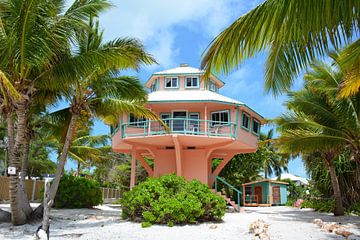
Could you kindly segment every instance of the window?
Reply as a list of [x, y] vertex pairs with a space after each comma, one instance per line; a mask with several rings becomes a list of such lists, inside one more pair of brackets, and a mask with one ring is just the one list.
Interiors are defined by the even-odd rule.
[[137, 118], [134, 114], [130, 113], [129, 118], [129, 125], [132, 126], [141, 127], [145, 126], [147, 122], [146, 118], [138, 117]]
[[198, 113], [189, 113], [188, 116], [189, 120], [190, 118], [188, 125], [189, 130], [188, 128], [188, 130], [192, 132], [198, 132], [199, 130], [200, 120], [199, 122], [200, 117], [200, 114]]
[[260, 122], [255, 119], [253, 119], [252, 130], [254, 134], [258, 135], [260, 131]]
[[178, 78], [176, 77], [166, 77], [165, 80], [165, 88], [178, 88]]
[[215, 92], [217, 92], [217, 88], [215, 82], [211, 81], [210, 81], [208, 85], [209, 90]]
[[223, 111], [212, 112], [211, 115], [211, 126], [216, 125], [225, 125], [229, 123], [229, 111], [227, 110], [225, 110]]
[[160, 117], [167, 126], [170, 127], [170, 122], [171, 114], [169, 113], [163, 113], [159, 115], [161, 116]]
[[185, 77], [185, 87], [188, 88], [198, 88], [199, 86], [199, 78], [197, 77]]
[[248, 129], [250, 128], [250, 117], [247, 113], [243, 112], [242, 117], [242, 126], [243, 128]]
[[152, 83], [151, 88], [151, 92], [153, 92], [157, 91], [157, 82], [158, 80], [157, 79]]
[[245, 195], [252, 195], [252, 191], [251, 186], [246, 186], [245, 189]]

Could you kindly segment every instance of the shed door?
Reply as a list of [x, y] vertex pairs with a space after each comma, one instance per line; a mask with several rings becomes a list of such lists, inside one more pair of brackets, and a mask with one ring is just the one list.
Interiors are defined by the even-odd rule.
[[280, 187], [278, 186], [274, 186], [272, 187], [273, 197], [273, 204], [281, 204], [281, 200]]
[[260, 186], [255, 186], [254, 190], [255, 194], [256, 197], [257, 195], [257, 203], [260, 204], [262, 203], [262, 187]]

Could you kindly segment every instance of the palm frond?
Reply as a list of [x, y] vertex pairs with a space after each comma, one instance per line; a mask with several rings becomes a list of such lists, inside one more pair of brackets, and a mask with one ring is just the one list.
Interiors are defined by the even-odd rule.
[[269, 49], [270, 54], [266, 64], [266, 71], [265, 88], [272, 91], [275, 95], [288, 89], [296, 76], [316, 58], [325, 55], [331, 47], [338, 48], [351, 41], [351, 38], [357, 35], [359, 27], [360, 2], [355, 0], [334, 1], [318, 0], [292, 1], [282, 0], [267, 0], [238, 19], [215, 38], [210, 44], [203, 55], [202, 67], [206, 69], [206, 76], [210, 76], [210, 72], [227, 74], [241, 64], [245, 59], [253, 57], [260, 52]]

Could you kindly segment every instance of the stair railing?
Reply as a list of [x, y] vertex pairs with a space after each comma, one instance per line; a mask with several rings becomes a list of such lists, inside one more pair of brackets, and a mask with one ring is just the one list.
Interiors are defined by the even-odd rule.
[[242, 192], [223, 179], [217, 176], [213, 177], [215, 178], [215, 191], [218, 192], [218, 182], [220, 182], [224, 184], [231, 189], [236, 192], [237, 196], [237, 203], [238, 209], [235, 209], [240, 212], [240, 199], [241, 201], [240, 197], [242, 194]]

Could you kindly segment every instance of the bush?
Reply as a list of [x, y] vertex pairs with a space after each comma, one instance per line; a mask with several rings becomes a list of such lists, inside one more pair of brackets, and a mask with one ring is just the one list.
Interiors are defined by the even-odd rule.
[[148, 227], [155, 223], [162, 224], [166, 224], [169, 226], [176, 224], [195, 223], [201, 221], [206, 221], [219, 220], [224, 216], [226, 208], [226, 202], [222, 197], [215, 194], [204, 184], [197, 180], [193, 180], [188, 182], [182, 177], [172, 174], [163, 176], [159, 178], [149, 178], [145, 181], [134, 187], [131, 191], [124, 193], [123, 198], [119, 201], [122, 205], [122, 218], [143, 222], [142, 227]]
[[360, 216], [360, 202], [356, 202], [358, 203], [355, 203], [349, 207], [348, 212], [351, 213], [355, 214], [359, 216]]
[[333, 212], [335, 207], [335, 201], [331, 199], [307, 199], [301, 204], [301, 208], [311, 208], [315, 210], [315, 211], [324, 212]]
[[65, 175], [61, 178], [58, 191], [54, 201], [54, 208], [89, 208], [98, 205], [102, 203], [102, 193], [98, 182], [94, 180], [87, 179], [83, 177], [77, 177], [70, 175]]

